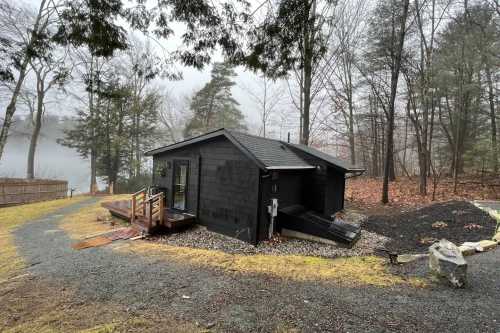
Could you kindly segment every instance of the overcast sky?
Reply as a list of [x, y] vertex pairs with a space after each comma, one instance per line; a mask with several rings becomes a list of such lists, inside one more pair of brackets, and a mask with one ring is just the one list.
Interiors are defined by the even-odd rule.
[[[256, 82], [257, 78], [256, 74], [244, 69], [243, 67], [238, 67], [236, 71], [238, 75], [235, 79], [236, 85], [232, 90], [235, 98], [240, 104], [240, 109], [245, 116], [250, 132], [257, 134], [260, 126], [259, 113], [254, 101], [249, 96], [247, 89], [259, 91], [259, 87]], [[193, 68], [187, 67], [177, 64], [176, 66], [183, 74], [183, 80], [177, 81], [162, 80], [159, 84], [173, 94], [179, 96], [191, 95], [210, 80], [210, 64], [204, 70], [200, 71]], [[181, 45], [179, 38], [183, 31], [182, 25], [173, 25], [174, 37], [167, 40], [159, 40], [160, 46], [156, 46], [160, 49], [173, 50]], [[293, 105], [289, 102], [288, 90], [283, 90], [284, 98], [284, 102], [280, 104], [280, 110], [290, 109], [293, 113]], [[57, 109], [57, 113], [71, 115], [72, 109], [60, 105]], [[25, 0], [23, 1], [37, 9], [41, 0]], [[220, 54], [215, 54], [212, 61], [219, 61], [223, 60]], [[139, 37], [139, 32], [133, 35]], [[250, 0], [251, 3], [257, 0]], [[155, 42], [150, 44], [154, 46]]]

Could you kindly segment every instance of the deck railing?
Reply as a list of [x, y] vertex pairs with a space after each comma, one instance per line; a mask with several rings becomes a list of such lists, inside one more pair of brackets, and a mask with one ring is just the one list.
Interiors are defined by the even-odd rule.
[[142, 189], [132, 195], [132, 203], [131, 222], [134, 223], [138, 218], [146, 222], [148, 229], [152, 228], [154, 223], [158, 226], [163, 225], [164, 221], [165, 212], [164, 201], [164, 194], [161, 192], [157, 194], [149, 196], [147, 189]]
[[163, 193], [161, 192], [150, 197], [146, 200], [148, 205], [149, 217], [148, 222], [148, 226], [150, 229], [153, 225], [153, 223], [157, 223], [157, 225], [163, 225], [164, 219], [164, 202]]
[[147, 191], [145, 188], [137, 192], [132, 195], [132, 203], [131, 222], [133, 223], [137, 217], [143, 216], [143, 218], [146, 214], [146, 205], [147, 195]]

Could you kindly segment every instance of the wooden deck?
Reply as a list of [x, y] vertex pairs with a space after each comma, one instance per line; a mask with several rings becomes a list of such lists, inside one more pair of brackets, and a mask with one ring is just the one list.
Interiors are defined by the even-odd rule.
[[147, 233], [151, 233], [163, 228], [174, 229], [180, 228], [195, 223], [195, 216], [190, 214], [180, 213], [167, 209], [164, 210], [163, 222], [155, 221], [150, 225], [149, 220], [149, 212], [147, 208], [145, 214], [136, 216], [132, 221], [132, 200], [121, 200], [117, 201], [105, 202], [100, 205], [108, 210], [109, 210], [111, 214], [127, 221], [132, 222], [132, 225]]

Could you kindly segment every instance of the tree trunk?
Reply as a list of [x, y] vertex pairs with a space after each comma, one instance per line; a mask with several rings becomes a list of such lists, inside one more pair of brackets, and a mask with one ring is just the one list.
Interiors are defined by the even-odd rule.
[[348, 137], [349, 135], [349, 142], [350, 152], [351, 164], [354, 165], [356, 164], [355, 147], [354, 121], [354, 114], [353, 116], [354, 111], [352, 87], [352, 79], [350, 69], [348, 71], [348, 81], [347, 86], [348, 84], [347, 94], [349, 113], [349, 132]]
[[45, 92], [44, 83], [39, 76], [37, 79], [37, 106], [35, 118], [33, 131], [31, 136], [29, 149], [28, 153], [27, 170], [27, 178], [32, 180], [35, 176], [34, 167], [35, 156], [37, 144], [42, 124], [42, 120], [44, 103], [44, 98]]
[[305, 145], [309, 145], [310, 127], [310, 115], [311, 97], [312, 75], [312, 69], [314, 42], [315, 10], [316, 12], [316, 0], [312, 0], [311, 6], [309, 11], [309, 14], [306, 18], [304, 33], [304, 101], [302, 131], [301, 143]]
[[389, 182], [391, 171], [394, 167], [393, 163], [394, 159], [393, 152], [394, 154], [394, 142], [393, 138], [394, 130], [395, 104], [395, 100], [397, 92], [398, 82], [401, 65], [402, 53], [406, 31], [406, 23], [409, 5], [409, 0], [405, 0], [403, 7], [403, 11], [400, 24], [400, 30], [397, 39], [397, 48], [394, 54], [393, 65], [391, 69], [391, 92], [388, 113], [388, 117], [385, 161], [384, 168], [383, 186], [382, 193], [382, 203], [387, 204], [389, 201]]
[[493, 171], [495, 175], [498, 173], [499, 164], [498, 157], [497, 128], [496, 121], [495, 103], [495, 99], [494, 101], [495, 96], [492, 78], [491, 69], [487, 63], [486, 68], [486, 76], [488, 88], [488, 98], [490, 110], [490, 118], [491, 134], [492, 156], [492, 160]]
[[310, 117], [311, 94], [312, 74], [312, 49], [306, 52], [304, 67], [304, 105], [303, 110], [302, 129], [302, 133], [301, 144], [308, 145], [309, 141]]
[[99, 66], [97, 63], [94, 67], [94, 57], [92, 54], [91, 58], [89, 90], [89, 114], [92, 126], [91, 125], [90, 131], [92, 140], [90, 150], [90, 166], [91, 170], [90, 179], [90, 193], [94, 195], [97, 191], [97, 167], [96, 163], [97, 157], [96, 158], [97, 150], [97, 146], [96, 148], [94, 125], [95, 121], [94, 94], [94, 68]]

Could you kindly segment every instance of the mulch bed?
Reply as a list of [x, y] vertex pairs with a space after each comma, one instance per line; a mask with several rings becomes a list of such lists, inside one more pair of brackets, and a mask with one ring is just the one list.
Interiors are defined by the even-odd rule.
[[392, 238], [385, 245], [388, 250], [395, 251], [399, 253], [424, 253], [434, 241], [444, 238], [458, 245], [467, 241], [477, 241], [485, 239], [491, 239], [496, 227], [496, 221], [483, 211], [466, 201], [448, 201], [450, 202], [439, 203], [393, 215], [377, 215], [369, 216], [363, 227], [367, 230]]

